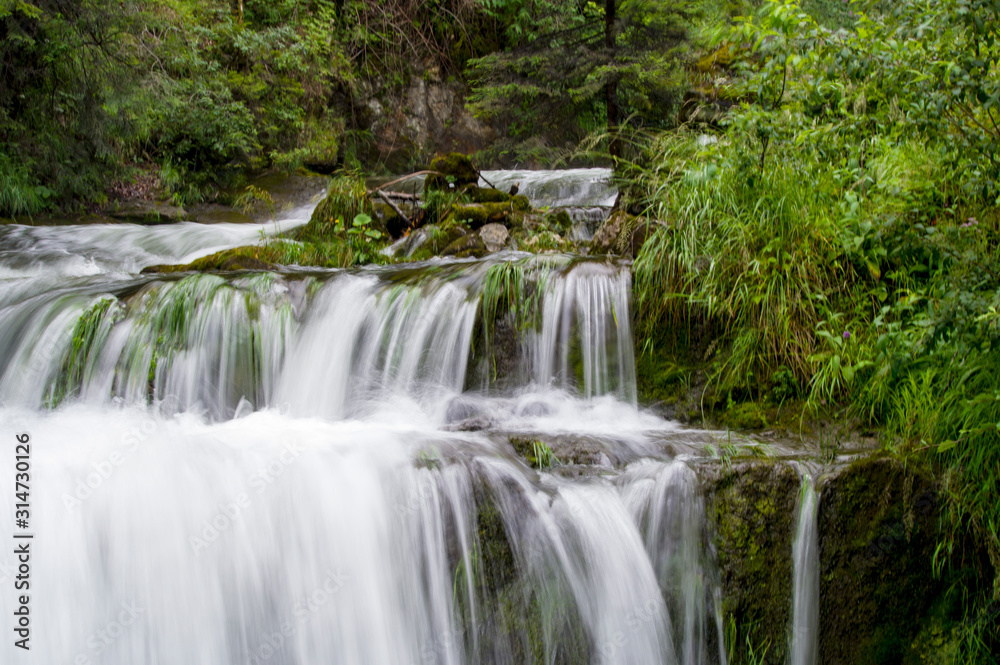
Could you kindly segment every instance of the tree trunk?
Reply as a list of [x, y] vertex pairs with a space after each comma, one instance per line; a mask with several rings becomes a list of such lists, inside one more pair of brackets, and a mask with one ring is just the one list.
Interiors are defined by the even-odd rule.
[[[618, 83], [617, 76], [613, 75], [606, 83], [605, 90], [607, 113], [607, 128], [609, 136], [609, 152], [614, 159], [621, 156], [621, 146], [618, 132], [620, 119], [620, 112], [618, 102]], [[610, 62], [614, 64], [615, 54], [615, 40], [616, 0], [605, 0], [605, 44], [609, 54]]]

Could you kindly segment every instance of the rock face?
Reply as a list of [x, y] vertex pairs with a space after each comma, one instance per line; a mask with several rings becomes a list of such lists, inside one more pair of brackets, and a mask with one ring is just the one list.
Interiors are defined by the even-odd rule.
[[421, 67], [423, 76], [413, 76], [403, 96], [403, 105], [388, 99], [380, 90], [372, 89], [362, 107], [362, 125], [369, 128], [376, 139], [373, 154], [367, 155], [365, 161], [383, 164], [390, 172], [405, 172], [435, 153], [457, 152], [470, 153], [486, 148], [492, 141], [495, 134], [492, 128], [475, 118], [465, 107], [465, 88], [461, 83], [442, 81], [439, 67], [427, 65]]
[[772, 462], [745, 462], [727, 469], [707, 469], [703, 471], [706, 487], [706, 507], [717, 554], [722, 591], [724, 617], [731, 617], [740, 632], [735, 645], [738, 655], [735, 662], [748, 662], [746, 648], [747, 635], [756, 650], [759, 645], [768, 644], [767, 663], [783, 663], [787, 650], [786, 630], [791, 618], [792, 570], [792, 544], [795, 530], [794, 517], [800, 482], [797, 472], [788, 465]]
[[930, 479], [887, 457], [856, 462], [827, 483], [823, 490], [819, 510], [820, 558], [820, 664], [921, 663], [921, 655], [913, 651], [914, 638], [928, 621], [932, 605], [942, 598], [944, 582], [934, 576], [932, 566], [938, 535], [939, 508], [936, 490]]

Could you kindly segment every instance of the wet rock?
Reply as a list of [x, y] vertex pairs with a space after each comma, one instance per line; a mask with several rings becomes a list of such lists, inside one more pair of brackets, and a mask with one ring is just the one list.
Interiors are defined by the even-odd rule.
[[553, 414], [553, 408], [545, 402], [540, 400], [534, 400], [521, 405], [516, 409], [516, 415], [520, 417], [544, 417]]
[[471, 432], [487, 430], [492, 426], [492, 422], [487, 416], [477, 416], [460, 421], [448, 429], [455, 431], [464, 432]]
[[229, 223], [250, 223], [255, 222], [253, 218], [228, 206], [212, 203], [204, 203], [191, 206], [189, 210], [190, 220], [204, 224]]
[[655, 224], [643, 217], [634, 216], [620, 210], [612, 213], [598, 229], [593, 236], [590, 247], [590, 254], [603, 254], [622, 255], [635, 258], [646, 240], [655, 228]]
[[501, 250], [507, 243], [509, 233], [506, 227], [501, 224], [491, 223], [480, 228], [478, 233], [486, 247], [487, 251], [492, 253]]
[[106, 215], [115, 219], [145, 224], [163, 224], [184, 221], [189, 219], [189, 215], [183, 208], [163, 202], [141, 201], [130, 201], [118, 204], [114, 207], [105, 211]]
[[[740, 631], [750, 628], [749, 638], [754, 647], [769, 642], [768, 662], [783, 663], [787, 649], [786, 631], [791, 617], [792, 571], [791, 553], [795, 527], [794, 516], [801, 482], [797, 472], [788, 465], [769, 461], [755, 461], [706, 470], [704, 478], [707, 514], [713, 529], [721, 582], [724, 615], [732, 618]], [[736, 663], [746, 658], [746, 633], [740, 633], [735, 642], [738, 655]]]
[[[844, 469], [823, 487], [819, 509], [820, 559], [820, 663], [931, 662], [927, 654], [914, 652], [914, 638], [927, 623], [939, 623], [931, 607], [942, 600], [949, 581], [935, 577], [932, 565], [939, 536], [937, 527], [941, 509], [936, 488], [930, 478], [890, 458], [865, 459]], [[950, 632], [947, 625], [937, 627], [943, 636]], [[975, 557], [954, 557], [958, 560], [974, 561]]]
[[476, 417], [485, 416], [479, 404], [469, 399], [462, 397], [455, 397], [449, 403], [446, 409], [445, 420], [446, 424], [455, 424]]
[[478, 258], [484, 256], [488, 251], [485, 243], [478, 233], [470, 233], [459, 238], [447, 246], [441, 253], [442, 256], [453, 256], [456, 258]]

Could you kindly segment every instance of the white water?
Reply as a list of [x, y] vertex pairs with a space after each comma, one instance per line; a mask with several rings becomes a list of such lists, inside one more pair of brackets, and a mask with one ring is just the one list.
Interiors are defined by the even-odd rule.
[[[574, 479], [536, 473], [510, 457], [507, 433], [598, 439], [619, 460], [662, 455], [662, 437], [684, 435], [677, 425], [637, 409], [627, 269], [600, 263], [518, 257], [534, 280], [540, 319], [514, 346], [510, 382], [496, 382], [477, 334], [484, 277], [498, 259], [440, 265], [417, 275], [393, 269], [161, 277], [137, 275], [145, 264], [179, 262], [257, 239], [261, 225], [176, 225], [0, 229], [0, 268], [7, 275], [0, 299], [0, 433], [30, 432], [32, 439], [32, 661], [4, 639], [0, 662], [143, 664], [515, 663], [540, 644], [542, 662], [723, 664], [719, 594], [697, 476], [683, 461], [638, 461], [605, 477]], [[485, 556], [498, 556], [480, 521], [492, 506], [514, 559], [502, 600], [492, 590]], [[0, 533], [15, 532], [10, 491], [0, 499]], [[1, 585], [9, 590], [13, 557], [0, 554]], [[11, 617], [13, 593], [0, 593], [0, 612]], [[0, 477], [13, 478], [13, 456], [2, 456]], [[525, 617], [534, 637], [510, 622]], [[480, 432], [453, 432], [473, 420]], [[305, 207], [287, 225], [309, 218]]]
[[798, 508], [799, 514], [793, 549], [793, 614], [790, 644], [790, 665], [815, 665], [818, 660], [820, 571], [819, 562], [819, 539], [817, 526], [819, 499], [813, 478], [805, 473]]
[[519, 193], [527, 197], [534, 207], [542, 208], [612, 206], [618, 193], [611, 181], [611, 170], [606, 168], [581, 168], [560, 170], [521, 170], [485, 171], [481, 174], [485, 179], [480, 181], [480, 186], [487, 186], [486, 180], [498, 189], [506, 191], [514, 184], [519, 184]]

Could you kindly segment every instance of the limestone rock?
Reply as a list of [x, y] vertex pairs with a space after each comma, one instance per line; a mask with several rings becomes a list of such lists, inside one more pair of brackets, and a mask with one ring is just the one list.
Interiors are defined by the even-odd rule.
[[495, 252], [500, 250], [506, 245], [509, 235], [507, 228], [501, 224], [497, 223], [491, 223], [485, 225], [479, 229], [478, 233], [485, 245], [488, 252]]

